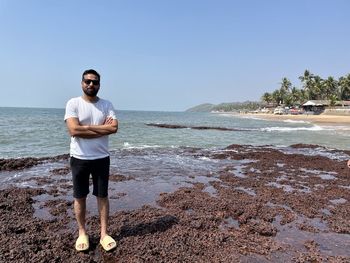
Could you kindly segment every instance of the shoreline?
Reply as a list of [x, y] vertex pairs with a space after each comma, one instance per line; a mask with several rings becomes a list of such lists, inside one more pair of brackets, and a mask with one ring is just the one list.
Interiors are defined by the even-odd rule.
[[242, 116], [255, 117], [264, 120], [282, 121], [289, 120], [303, 121], [310, 122], [314, 124], [318, 124], [341, 125], [345, 125], [350, 126], [350, 116], [338, 115], [329, 115], [325, 114], [315, 115], [308, 115], [304, 114], [296, 115], [284, 114], [286, 115], [278, 115], [266, 113], [243, 113], [239, 114], [235, 113], [229, 113], [235, 116]]

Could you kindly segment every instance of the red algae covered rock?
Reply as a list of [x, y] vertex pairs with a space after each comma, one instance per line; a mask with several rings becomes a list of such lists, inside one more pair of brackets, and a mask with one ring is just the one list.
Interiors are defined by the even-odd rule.
[[[345, 161], [323, 155], [310, 155], [299, 152], [308, 145], [297, 145], [298, 152], [287, 153], [275, 148], [237, 145], [232, 145], [223, 150], [203, 151], [183, 150], [184, 154], [215, 161], [224, 160], [217, 171], [205, 175], [206, 182], [195, 182], [196, 175], [186, 176], [187, 184], [171, 192], [162, 192], [153, 206], [145, 205], [136, 209], [111, 211], [109, 222], [109, 234], [118, 241], [117, 248], [109, 253], [105, 252], [99, 244], [99, 234], [100, 228], [98, 216], [87, 216], [87, 225], [90, 241], [90, 250], [85, 253], [76, 252], [74, 248], [77, 232], [73, 211], [72, 197], [66, 196], [64, 191], [70, 190], [64, 177], [68, 171], [67, 167], [50, 169], [51, 173], [64, 176], [41, 177], [33, 178], [41, 188], [24, 188], [12, 187], [0, 190], [0, 262], [215, 262], [350, 262], [350, 205], [350, 175]], [[117, 172], [111, 173], [111, 183], [123, 186], [116, 190], [110, 189], [111, 202], [119, 203], [123, 198], [133, 200], [142, 189], [136, 188], [133, 195], [123, 187], [129, 182], [147, 180], [130, 174], [124, 175]], [[38, 211], [44, 210], [46, 216], [38, 217]]]

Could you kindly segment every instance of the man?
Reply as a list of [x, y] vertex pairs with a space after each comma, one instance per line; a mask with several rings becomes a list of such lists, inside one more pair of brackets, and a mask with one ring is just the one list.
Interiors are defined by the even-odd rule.
[[107, 234], [107, 228], [109, 213], [108, 184], [110, 159], [108, 149], [108, 135], [116, 133], [118, 129], [118, 123], [113, 106], [109, 101], [99, 98], [97, 94], [100, 88], [100, 75], [94, 69], [90, 69], [83, 72], [81, 84], [83, 93], [81, 97], [72, 98], [67, 102], [65, 115], [64, 119], [71, 137], [70, 152], [71, 157], [70, 162], [72, 172], [73, 184], [74, 210], [79, 230], [79, 236], [76, 242], [75, 247], [77, 251], [85, 251], [89, 249], [89, 240], [85, 225], [86, 221], [86, 198], [89, 192], [89, 179], [91, 173], [93, 184], [93, 193], [97, 198], [98, 209], [100, 218], [100, 243], [105, 250], [108, 251], [116, 247], [116, 241]]

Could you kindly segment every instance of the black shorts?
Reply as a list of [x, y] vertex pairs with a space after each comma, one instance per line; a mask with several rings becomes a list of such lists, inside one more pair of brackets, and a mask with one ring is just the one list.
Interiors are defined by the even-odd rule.
[[89, 192], [89, 179], [91, 174], [93, 182], [93, 195], [99, 197], [104, 198], [108, 196], [108, 184], [109, 176], [110, 156], [101, 159], [89, 160], [84, 160], [71, 157], [70, 164], [72, 172], [73, 184], [73, 196], [76, 198], [83, 198], [87, 196]]

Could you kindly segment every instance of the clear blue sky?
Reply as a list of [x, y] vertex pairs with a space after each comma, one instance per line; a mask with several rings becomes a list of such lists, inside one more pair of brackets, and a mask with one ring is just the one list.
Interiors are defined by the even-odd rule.
[[68, 99], [81, 94], [80, 80], [82, 71], [92, 67], [101, 73], [102, 83], [99, 95], [112, 101], [117, 109], [128, 110], [150, 110], [181, 111], [198, 104], [258, 100], [264, 92], [275, 90], [283, 77], [289, 78], [295, 86], [300, 86], [298, 78], [306, 69], [324, 78], [331, 75], [337, 78], [350, 73], [350, 1], [344, 0], [240, 0], [147, 0], [101, 1], [55, 0], [0, 0], [0, 61], [1, 87], [0, 106], [19, 106], [64, 108]]

